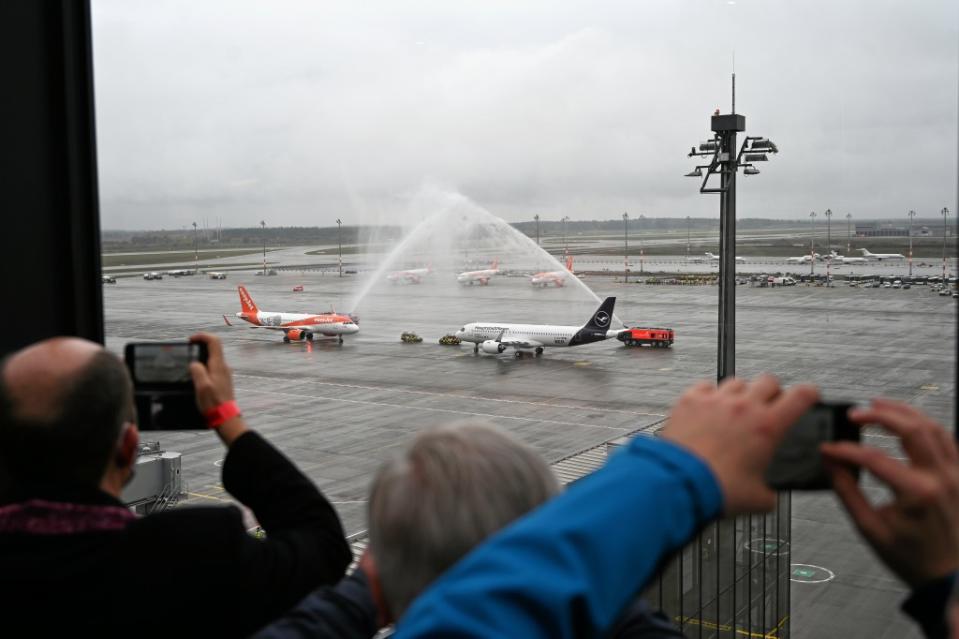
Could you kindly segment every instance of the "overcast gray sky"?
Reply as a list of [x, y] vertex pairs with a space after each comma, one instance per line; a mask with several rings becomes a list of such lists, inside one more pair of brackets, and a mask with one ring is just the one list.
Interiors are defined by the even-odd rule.
[[739, 217], [805, 218], [829, 207], [839, 216], [904, 218], [909, 208], [933, 218], [944, 205], [954, 210], [957, 184], [957, 99], [959, 76], [959, 4], [953, 0], [892, 1], [884, 0], [646, 0], [642, 2], [481, 1], [157, 0], [92, 0], [101, 207], [104, 228], [175, 228], [220, 217], [224, 226], [301, 225], [365, 223], [408, 214], [409, 197], [425, 183], [446, 185], [509, 221], [544, 218], [609, 219], [623, 214], [655, 216], [718, 215], [717, 197], [698, 194], [698, 182], [682, 177], [694, 164], [684, 156], [690, 145], [706, 138], [713, 109], [730, 110], [729, 78], [736, 55], [737, 111], [746, 115], [748, 133], [773, 138], [782, 152], [739, 188]]

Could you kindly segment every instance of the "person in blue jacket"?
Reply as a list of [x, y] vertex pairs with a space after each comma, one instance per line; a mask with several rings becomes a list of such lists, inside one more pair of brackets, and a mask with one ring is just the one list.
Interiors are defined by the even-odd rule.
[[[801, 385], [783, 391], [775, 379], [765, 375], [751, 383], [731, 378], [716, 386], [705, 382], [691, 388], [678, 400], [659, 439], [636, 438], [606, 466], [528, 516], [511, 525], [466, 556], [413, 603], [399, 625], [395, 637], [484, 637], [562, 638], [604, 636], [634, 594], [648, 581], [661, 560], [687, 542], [702, 525], [718, 517], [770, 511], [776, 497], [763, 478], [777, 444], [790, 426], [818, 399], [815, 387]], [[914, 604], [906, 604], [930, 637], [946, 636], [945, 608], [950, 584], [954, 581], [959, 549], [959, 474], [955, 444], [942, 429], [916, 411], [910, 417], [879, 401], [869, 410], [852, 413], [858, 423], [879, 423], [900, 436], [912, 463], [892, 471], [882, 453], [853, 444], [824, 445], [823, 452], [835, 465], [836, 489], [860, 528], [882, 557], [916, 588]], [[843, 464], [861, 465], [891, 484], [898, 494], [895, 503], [877, 510], [866, 504]]]

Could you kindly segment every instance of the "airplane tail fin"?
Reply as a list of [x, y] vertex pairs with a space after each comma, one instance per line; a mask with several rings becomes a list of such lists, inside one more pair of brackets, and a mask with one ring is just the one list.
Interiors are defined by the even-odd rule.
[[566, 258], [565, 263], [566, 270], [570, 271], [568, 272], [573, 272], [573, 256], [569, 254]]
[[238, 288], [241, 305], [241, 311], [249, 313], [257, 313], [258, 309], [245, 287], [241, 285]]
[[612, 321], [616, 297], [607, 297], [584, 327], [588, 329], [591, 328], [605, 331], [609, 328]]

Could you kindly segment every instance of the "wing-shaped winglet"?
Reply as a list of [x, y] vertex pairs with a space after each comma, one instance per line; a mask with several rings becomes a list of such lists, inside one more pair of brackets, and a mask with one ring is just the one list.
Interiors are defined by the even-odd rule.
[[225, 314], [224, 313], [223, 318], [227, 326], [232, 326], [231, 322], [229, 320]]
[[497, 342], [501, 342], [504, 335], [507, 329], [503, 328], [495, 341]]

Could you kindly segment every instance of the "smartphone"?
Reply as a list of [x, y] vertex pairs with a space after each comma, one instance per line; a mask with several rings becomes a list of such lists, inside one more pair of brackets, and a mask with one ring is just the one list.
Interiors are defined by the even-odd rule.
[[134, 383], [134, 399], [137, 415], [137, 427], [142, 431], [207, 429], [206, 423], [196, 404], [194, 389], [189, 367], [192, 362], [207, 363], [207, 345], [200, 342], [150, 342], [146, 343], [128, 343], [124, 349], [125, 361]]
[[[772, 462], [766, 473], [766, 481], [769, 486], [778, 490], [820, 490], [832, 488], [832, 482], [823, 462], [818, 446], [824, 442], [860, 440], [860, 427], [848, 419], [848, 411], [854, 404], [840, 402], [832, 403], [820, 402], [813, 406], [791, 427], [775, 452]], [[854, 470], [858, 480], [858, 468]]]

